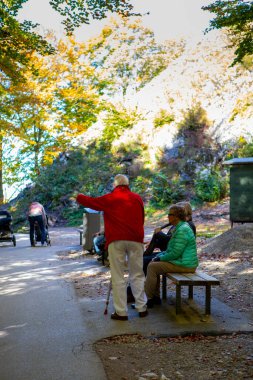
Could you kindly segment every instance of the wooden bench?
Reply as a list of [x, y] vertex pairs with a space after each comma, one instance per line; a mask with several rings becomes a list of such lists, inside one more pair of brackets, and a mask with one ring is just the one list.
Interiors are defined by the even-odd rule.
[[193, 286], [205, 286], [205, 314], [210, 316], [211, 312], [211, 286], [216, 285], [220, 285], [220, 281], [213, 277], [202, 272], [198, 271], [194, 273], [168, 273], [162, 276], [162, 296], [165, 300], [167, 296], [166, 279], [169, 278], [176, 286], [176, 314], [180, 313], [181, 309], [181, 286], [188, 286], [188, 298], [193, 300]]

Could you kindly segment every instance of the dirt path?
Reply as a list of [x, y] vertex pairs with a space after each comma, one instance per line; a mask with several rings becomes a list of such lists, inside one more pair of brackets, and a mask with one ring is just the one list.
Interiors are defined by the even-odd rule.
[[73, 246], [79, 249], [80, 248], [79, 241], [79, 233], [77, 229], [78, 228], [70, 227], [50, 227], [49, 230], [50, 237], [52, 244], [53, 245], [57, 245], [65, 247], [69, 246]]

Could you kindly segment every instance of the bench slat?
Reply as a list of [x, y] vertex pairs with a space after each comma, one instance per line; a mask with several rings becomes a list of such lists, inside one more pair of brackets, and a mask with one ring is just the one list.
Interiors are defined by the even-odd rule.
[[221, 283], [215, 278], [208, 275], [204, 275], [204, 274], [200, 272], [195, 272], [197, 273], [167, 273], [166, 276], [174, 282], [174, 283], [184, 285], [188, 285], [192, 284], [199, 285], [203, 284], [218, 285]]
[[208, 281], [215, 281], [219, 282], [220, 281], [216, 279], [216, 278], [205, 273], [200, 271], [196, 271], [196, 274], [202, 278], [207, 280]]
[[184, 273], [167, 273], [166, 276], [172, 280], [177, 281], [187, 281], [188, 279], [185, 275]]
[[176, 284], [177, 285], [193, 285], [191, 284], [199, 285], [206, 284], [206, 281], [196, 276], [194, 276], [194, 278], [192, 273], [191, 276], [188, 277], [185, 273], [185, 275], [180, 273], [170, 273], [166, 274], [166, 276], [173, 281], [172, 282]]
[[189, 273], [185, 274], [186, 277], [190, 279], [195, 283], [196, 281], [201, 282], [204, 284], [217, 285], [221, 284], [219, 283], [221, 282], [214, 277], [205, 274], [203, 273], [197, 272], [193, 274]]
[[190, 280], [195, 282], [196, 281], [203, 281], [202, 277], [199, 276], [195, 273], [185, 273], [185, 277], [188, 279], [190, 279]]
[[202, 281], [197, 281], [197, 280], [193, 282], [192, 280], [188, 279], [189, 280], [179, 281], [174, 281], [173, 283], [179, 286], [179, 285], [182, 286], [187, 286], [191, 285], [193, 286], [197, 286], [218, 285], [217, 283], [207, 283], [205, 280], [205, 283], [202, 279]]

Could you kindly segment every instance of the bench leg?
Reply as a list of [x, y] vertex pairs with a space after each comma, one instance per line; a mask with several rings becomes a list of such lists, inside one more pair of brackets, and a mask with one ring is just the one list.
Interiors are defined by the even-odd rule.
[[181, 285], [176, 285], [176, 314], [179, 314], [181, 310]]
[[189, 299], [193, 299], [193, 285], [189, 285], [188, 293], [188, 297]]
[[162, 275], [162, 299], [166, 299], [167, 297], [167, 288], [166, 290], [167, 285], [167, 281], [166, 281], [167, 279], [165, 275]]
[[82, 245], [82, 232], [80, 232], [80, 245]]
[[205, 311], [206, 315], [210, 315], [211, 313], [211, 285], [206, 285], [206, 296], [205, 307]]

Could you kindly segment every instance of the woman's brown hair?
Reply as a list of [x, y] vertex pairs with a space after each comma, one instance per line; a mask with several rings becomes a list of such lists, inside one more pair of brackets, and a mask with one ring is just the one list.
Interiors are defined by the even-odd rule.
[[169, 209], [169, 213], [173, 213], [173, 215], [174, 215], [181, 220], [184, 221], [186, 220], [186, 216], [185, 209], [183, 206], [176, 204], [172, 205], [171, 205]]

